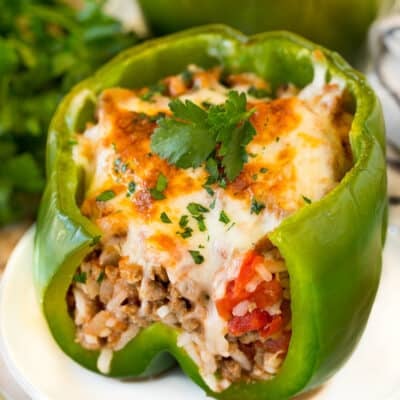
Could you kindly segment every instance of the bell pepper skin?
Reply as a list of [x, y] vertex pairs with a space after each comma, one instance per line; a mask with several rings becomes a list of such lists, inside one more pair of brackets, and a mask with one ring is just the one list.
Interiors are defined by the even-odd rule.
[[224, 23], [238, 29], [247, 34], [253, 34], [270, 30], [283, 29], [295, 32], [335, 50], [340, 51], [343, 55], [352, 59], [364, 40], [369, 26], [376, 16], [383, 2], [382, 0], [326, 0], [322, 2], [316, 2], [312, 0], [299, 1], [295, 0], [250, 0], [246, 1], [234, 0], [139, 0], [144, 14], [153, 32], [157, 35], [175, 32], [179, 30], [209, 23]]
[[350, 134], [354, 165], [338, 186], [320, 201], [307, 205], [286, 220], [270, 234], [270, 239], [279, 249], [286, 261], [291, 283], [292, 335], [287, 356], [277, 376], [270, 380], [251, 383], [238, 382], [219, 393], [212, 392], [203, 381], [194, 362], [176, 342], [179, 332], [158, 322], [143, 330], [123, 349], [114, 354], [109, 375], [119, 377], [150, 376], [170, 367], [175, 358], [186, 374], [210, 395], [225, 400], [286, 399], [322, 384], [347, 360], [356, 345], [366, 324], [379, 282], [384, 231], [386, 227], [386, 176], [384, 150], [384, 127], [379, 102], [361, 75], [355, 71], [338, 55], [290, 33], [274, 32], [247, 37], [229, 28], [217, 25], [197, 28], [146, 43], [124, 52], [97, 72], [93, 77], [76, 86], [59, 107], [50, 128], [47, 150], [47, 166], [48, 182], [41, 206], [36, 233], [34, 278], [45, 316], [53, 336], [63, 350], [78, 363], [96, 372], [98, 352], [86, 350], [76, 343], [74, 323], [67, 310], [66, 293], [78, 265], [92, 249], [101, 233], [93, 223], [81, 215], [78, 205], [82, 199], [83, 174], [72, 160], [71, 135], [84, 129], [85, 122], [92, 119], [96, 96], [106, 88], [116, 86], [132, 88], [150, 84], [165, 76], [183, 71], [190, 62], [205, 67], [221, 64], [228, 70], [255, 72], [270, 82], [273, 88], [289, 81], [301, 87], [312, 80], [315, 49], [322, 52], [330, 75], [345, 81], [354, 101], [355, 114]]

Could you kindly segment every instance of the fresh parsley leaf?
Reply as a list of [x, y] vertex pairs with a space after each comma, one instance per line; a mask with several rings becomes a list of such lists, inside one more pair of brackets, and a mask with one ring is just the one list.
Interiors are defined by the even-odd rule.
[[223, 209], [220, 213], [219, 220], [220, 221], [224, 223], [224, 224], [228, 224], [230, 222], [230, 218], [228, 216]]
[[257, 199], [253, 198], [251, 204], [251, 214], [253, 214], [253, 213], [257, 215], [265, 208], [265, 204], [256, 200]]
[[81, 283], [85, 284], [87, 280], [87, 276], [86, 272], [78, 272], [74, 275], [73, 280], [74, 282]]
[[168, 182], [167, 177], [161, 173], [160, 173], [157, 179], [156, 186], [156, 190], [162, 192], [167, 188]]
[[193, 216], [193, 217], [197, 222], [197, 226], [198, 224], [199, 231], [203, 232], [207, 230], [207, 228], [204, 221], [204, 216], [202, 215]]
[[175, 99], [168, 105], [175, 115], [172, 117], [167, 117], [159, 120], [158, 125], [151, 138], [151, 149], [162, 158], [167, 159], [170, 163], [182, 168], [198, 167], [206, 160], [215, 147], [215, 138], [213, 132], [207, 127], [207, 112], [187, 99], [185, 103], [178, 99]]
[[248, 120], [253, 112], [247, 110], [246, 94], [230, 91], [226, 103], [218, 105], [211, 105], [206, 111], [189, 100], [183, 102], [177, 98], [168, 105], [173, 113], [173, 117], [167, 117], [158, 121], [159, 125], [152, 136], [151, 147], [153, 151], [173, 164], [181, 168], [197, 167], [206, 161], [206, 168], [210, 175], [207, 185], [219, 182], [221, 187], [226, 187], [225, 177], [230, 181], [234, 180], [239, 174], [247, 160], [246, 146], [251, 140], [255, 134], [255, 129]]
[[161, 173], [160, 173], [157, 179], [156, 185], [154, 188], [150, 189], [150, 193], [153, 198], [157, 200], [160, 200], [165, 199], [165, 195], [164, 195], [163, 191], [167, 188], [168, 182], [167, 178]]
[[213, 158], [209, 158], [206, 163], [206, 169], [209, 174], [208, 184], [214, 183], [218, 180], [219, 176], [219, 173], [217, 161]]
[[165, 197], [164, 193], [161, 192], [154, 188], [153, 187], [150, 191], [151, 197], [155, 200], [161, 200], [165, 199]]
[[189, 250], [189, 252], [191, 255], [193, 259], [196, 264], [202, 264], [204, 261], [204, 256], [197, 250]]
[[230, 140], [227, 140], [221, 147], [221, 151], [223, 151], [223, 158], [222, 163], [227, 178], [230, 181], [234, 180], [239, 174], [243, 168], [243, 166], [246, 161], [247, 155], [245, 147], [252, 139], [256, 133], [254, 128], [249, 121], [246, 121], [235, 128], [231, 133]]
[[[91, 75], [104, 63], [125, 48], [130, 47], [138, 41], [136, 35], [125, 30], [119, 21], [103, 12], [103, 1], [91, 0], [78, 1], [80, 7], [75, 7], [76, 3], [53, 0], [15, 0], [13, 1], [0, 1], [0, 156], [1, 163], [0, 176], [0, 226], [18, 220], [30, 220], [35, 218], [40, 196], [44, 187], [45, 144], [50, 121], [60, 101], [76, 83]], [[94, 103], [84, 100], [84, 111], [74, 118], [74, 132], [81, 132], [93, 115]], [[73, 146], [75, 141], [66, 141], [66, 145]]]
[[204, 184], [203, 187], [207, 192], [210, 196], [213, 196], [215, 193], [213, 189], [212, 189], [210, 185], [206, 184]]
[[106, 190], [96, 197], [96, 201], [99, 201], [104, 202], [110, 200], [115, 197], [116, 194], [115, 193], [113, 190]]
[[172, 222], [168, 216], [165, 212], [162, 212], [160, 216], [161, 221], [164, 223], [171, 224]]
[[312, 200], [307, 197], [303, 195], [302, 197], [305, 203], [310, 204], [312, 203]]
[[177, 232], [177, 234], [181, 236], [181, 237], [185, 239], [192, 236], [193, 229], [187, 226], [186, 226], [182, 232]]
[[182, 215], [179, 221], [179, 225], [183, 228], [187, 226], [189, 220], [187, 215], [183, 215], [183, 217]]
[[216, 198], [214, 198], [212, 202], [211, 202], [209, 206], [211, 208], [209, 209], [214, 209], [216, 204]]
[[191, 214], [196, 216], [209, 211], [207, 208], [198, 203], [190, 202], [187, 207], [188, 210]]

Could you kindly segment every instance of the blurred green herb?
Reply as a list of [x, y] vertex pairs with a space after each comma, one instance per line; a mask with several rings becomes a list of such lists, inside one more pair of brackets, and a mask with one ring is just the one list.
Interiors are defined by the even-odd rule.
[[44, 185], [44, 159], [46, 135], [50, 119], [63, 95], [75, 84], [89, 75], [101, 65], [121, 50], [134, 44], [137, 40], [135, 34], [124, 32], [120, 23], [102, 12], [102, 1], [85, 0], [82, 9], [76, 10], [56, 0], [14, 0], [0, 2], [0, 160], [2, 167], [0, 171], [0, 225], [27, 217], [33, 217]]

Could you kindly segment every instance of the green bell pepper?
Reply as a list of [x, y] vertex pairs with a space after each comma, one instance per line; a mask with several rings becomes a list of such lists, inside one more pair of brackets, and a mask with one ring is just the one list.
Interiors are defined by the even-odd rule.
[[340, 51], [343, 55], [352, 59], [364, 40], [369, 26], [376, 16], [383, 2], [382, 0], [328, 0], [317, 2], [310, 0], [303, 1], [293, 0], [249, 0], [245, 2], [228, 0], [138, 0], [153, 32], [159, 35], [209, 23], [224, 23], [234, 27], [249, 35], [269, 30], [282, 29], [293, 31], [335, 50]]
[[206, 26], [145, 43], [122, 53], [92, 77], [79, 84], [63, 101], [51, 123], [47, 148], [47, 166], [48, 182], [41, 205], [36, 234], [34, 278], [45, 316], [54, 338], [67, 354], [84, 367], [97, 371], [96, 363], [99, 353], [85, 349], [75, 342], [75, 327], [67, 309], [66, 294], [78, 266], [97, 242], [102, 232], [80, 213], [79, 205], [82, 199], [84, 181], [82, 172], [73, 161], [70, 141], [74, 133], [83, 131], [86, 122], [92, 120], [97, 97], [102, 90], [116, 86], [128, 88], [142, 87], [168, 75], [180, 72], [191, 62], [206, 68], [220, 63], [227, 71], [252, 71], [269, 81], [274, 88], [289, 81], [302, 88], [313, 78], [313, 54], [317, 48], [324, 54], [329, 75], [344, 80], [353, 99], [354, 115], [350, 136], [354, 165], [337, 187], [320, 201], [311, 204], [289, 217], [270, 234], [270, 239], [279, 249], [286, 261], [291, 281], [292, 336], [287, 356], [278, 375], [274, 379], [249, 384], [242, 382], [235, 383], [221, 393], [213, 393], [202, 379], [194, 362], [176, 342], [179, 331], [158, 322], [144, 329], [123, 349], [114, 353], [110, 375], [117, 377], [149, 376], [169, 368], [175, 358], [186, 374], [211, 395], [223, 399], [285, 399], [319, 385], [328, 379], [347, 359], [356, 345], [366, 324], [379, 282], [386, 216], [386, 176], [384, 150], [384, 127], [379, 102], [361, 75], [349, 67], [340, 56], [290, 33], [272, 32], [249, 37], [223, 26]]

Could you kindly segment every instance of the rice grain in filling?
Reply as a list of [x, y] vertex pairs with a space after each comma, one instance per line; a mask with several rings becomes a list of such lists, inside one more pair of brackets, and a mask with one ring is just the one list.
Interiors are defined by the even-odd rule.
[[[268, 234], [285, 218], [309, 203], [320, 199], [337, 185], [351, 165], [348, 138], [352, 117], [344, 108], [346, 93], [341, 82], [323, 82], [324, 71], [316, 69], [314, 81], [302, 91], [290, 85], [278, 89], [275, 99], [267, 97], [269, 83], [251, 73], [225, 75], [220, 68], [205, 70], [189, 65], [188, 73], [164, 78], [156, 88], [132, 90], [114, 88], [105, 90], [99, 98], [96, 122], [77, 136], [78, 144], [73, 152], [76, 162], [84, 167], [87, 185], [81, 212], [100, 227], [103, 233], [100, 243], [78, 268], [67, 297], [70, 312], [76, 326], [76, 340], [86, 349], [101, 350], [98, 366], [103, 373], [108, 373], [113, 352], [121, 349], [142, 330], [158, 320], [179, 330], [178, 345], [183, 347], [197, 365], [204, 380], [214, 391], [221, 391], [235, 381], [267, 379], [276, 375], [287, 353], [291, 335], [290, 280], [284, 259], [268, 239]], [[239, 175], [232, 181], [207, 184], [208, 172], [204, 166], [180, 169], [151, 151], [151, 137], [158, 125], [157, 119], [172, 114], [168, 104], [172, 97], [189, 100], [206, 109], [211, 104], [224, 104], [231, 90], [247, 93], [247, 109], [252, 110], [250, 121], [256, 133], [246, 147], [247, 159]]]

